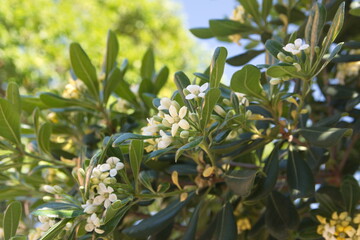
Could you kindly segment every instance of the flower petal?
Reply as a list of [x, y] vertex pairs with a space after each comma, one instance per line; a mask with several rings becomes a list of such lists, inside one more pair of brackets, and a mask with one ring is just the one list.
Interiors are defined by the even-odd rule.
[[200, 87], [200, 91], [203, 92], [207, 90], [209, 85], [209, 83], [205, 82], [207, 83], [205, 83]]
[[182, 129], [187, 130], [191, 127], [190, 126], [188, 122], [189, 121], [184, 120], [186, 119], [181, 119], [183, 120], [180, 120], [178, 124]]
[[115, 177], [117, 174], [117, 170], [115, 169], [111, 169], [110, 171], [110, 175], [111, 177]]
[[195, 93], [200, 91], [200, 87], [197, 85], [188, 85], [186, 88], [187, 90], [194, 94]]
[[298, 50], [302, 44], [302, 39], [299, 38], [295, 40], [294, 43], [295, 46]]
[[102, 204], [102, 201], [103, 203], [105, 199], [104, 196], [100, 195], [99, 195], [95, 197], [94, 200], [94, 204], [98, 205]]
[[103, 164], [100, 166], [100, 170], [103, 172], [111, 170], [110, 169], [110, 165], [106, 163], [107, 164]]
[[196, 98], [196, 95], [195, 95], [191, 93], [185, 96], [187, 97], [184, 97], [188, 100], [190, 100]]
[[170, 116], [173, 118], [178, 116], [177, 110], [175, 106], [171, 105], [169, 109]]
[[179, 116], [182, 120], [186, 115], [187, 111], [187, 108], [188, 107], [184, 106], [180, 108], [182, 109], [179, 110]]
[[203, 92], [199, 94], [198, 97], [203, 98], [205, 97], [205, 92], [204, 94]]
[[175, 123], [172, 125], [171, 132], [171, 134], [173, 137], [176, 136], [177, 130], [178, 132], [179, 124]]
[[170, 124], [174, 123], [174, 119], [170, 116], [171, 115], [165, 114], [164, 118], [165, 116], [165, 118]]

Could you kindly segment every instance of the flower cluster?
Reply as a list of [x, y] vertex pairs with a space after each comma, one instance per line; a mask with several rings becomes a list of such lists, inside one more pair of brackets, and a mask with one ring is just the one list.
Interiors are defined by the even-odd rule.
[[339, 215], [337, 212], [333, 212], [331, 219], [327, 220], [326, 218], [319, 215], [316, 216], [320, 224], [317, 229], [317, 233], [322, 236], [326, 240], [334, 240], [341, 239], [356, 240], [360, 240], [360, 214], [358, 214], [352, 219], [347, 212], [341, 212]]
[[88, 232], [94, 231], [99, 234], [103, 233], [104, 231], [100, 229], [101, 221], [101, 217], [104, 212], [111, 204], [117, 200], [117, 196], [114, 192], [114, 189], [109, 185], [113, 184], [117, 182], [115, 178], [119, 170], [124, 169], [124, 164], [116, 157], [109, 157], [105, 163], [97, 165], [93, 170], [90, 177], [90, 187], [89, 198], [86, 202], [82, 207], [85, 213], [90, 214], [87, 218], [87, 222], [84, 229]]
[[[337, 71], [336, 78], [339, 79], [340, 84], [344, 85], [346, 77], [354, 77], [359, 75], [360, 67], [360, 61], [356, 61], [354, 62], [339, 63], [337, 66]], [[351, 50], [350, 53], [351, 55], [356, 54], [360, 54], [360, 50], [356, 49], [358, 50]]]
[[79, 80], [70, 80], [70, 82], [69, 83], [65, 85], [65, 88], [62, 94], [63, 97], [66, 98], [76, 99], [80, 98], [81, 94], [85, 89], [85, 86], [83, 82]]
[[[230, 19], [234, 21], [237, 21], [243, 24], [244, 22], [245, 24], [246, 16], [245, 9], [240, 5], [239, 5], [233, 10], [232, 15], [231, 17], [230, 15]], [[231, 41], [239, 45], [240, 45], [240, 41], [242, 37], [241, 34], [233, 34], [228, 36]]]

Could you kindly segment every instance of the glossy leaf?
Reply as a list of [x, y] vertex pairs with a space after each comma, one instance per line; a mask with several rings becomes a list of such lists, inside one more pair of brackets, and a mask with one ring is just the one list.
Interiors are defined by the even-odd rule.
[[278, 239], [288, 239], [288, 229], [296, 229], [299, 223], [299, 216], [295, 207], [291, 200], [280, 193], [275, 191], [274, 191], [268, 196], [267, 207], [265, 213], [265, 220], [266, 226], [271, 235]]
[[7, 87], [6, 94], [6, 98], [8, 101], [8, 102], [12, 104], [14, 108], [18, 113], [19, 115], [21, 112], [21, 98], [19, 93], [19, 89], [18, 85], [14, 82], [9, 82]]
[[161, 149], [153, 151], [147, 155], [145, 159], [145, 163], [150, 160], [154, 158], [160, 157], [161, 156], [171, 151], [172, 150], [174, 149], [170, 147], [169, 148]]
[[121, 145], [124, 142], [128, 140], [136, 140], [134, 139], [142, 140], [154, 138], [157, 138], [157, 136], [147, 136], [138, 134], [128, 133], [124, 133], [120, 135], [120, 136], [115, 139], [112, 145], [114, 147]]
[[209, 23], [210, 29], [212, 33], [216, 36], [221, 37], [239, 33], [246, 32], [253, 30], [253, 27], [241, 23], [237, 21], [236, 21], [221, 19], [220, 20], [216, 19], [217, 20], [210, 20]]
[[252, 187], [253, 189], [254, 182], [257, 172], [256, 170], [234, 170], [228, 174], [225, 175], [225, 181], [228, 187], [237, 195], [242, 197], [246, 197], [250, 194]]
[[151, 235], [155, 234], [159, 232], [169, 225], [166, 224], [169, 223], [192, 198], [194, 195], [193, 193], [188, 195], [187, 199], [181, 202], [179, 201], [175, 201], [170, 204], [164, 209], [160, 211], [154, 215], [141, 221], [141, 222], [136, 225], [134, 225], [123, 230], [122, 232], [127, 235], [134, 238], [147, 238]]
[[149, 48], [143, 57], [142, 61], [141, 70], [141, 76], [144, 82], [144, 79], [147, 79], [151, 81], [154, 73], [155, 71], [155, 62], [153, 50], [150, 48]]
[[214, 108], [218, 101], [221, 95], [221, 93], [219, 89], [217, 88], [212, 88], [206, 93], [203, 104], [202, 109], [200, 123], [203, 128], [206, 128], [207, 124], [208, 124], [212, 113]]
[[200, 202], [195, 208], [195, 209], [193, 212], [189, 222], [187, 226], [187, 228], [182, 239], [185, 240], [193, 240], [195, 239], [198, 222], [200, 210], [202, 205]]
[[130, 163], [131, 168], [135, 181], [136, 185], [137, 184], [138, 176], [140, 170], [140, 166], [142, 162], [143, 158], [144, 144], [142, 140], [137, 140], [137, 139], [131, 141], [129, 149]]
[[38, 144], [41, 150], [45, 153], [50, 154], [50, 138], [52, 130], [52, 127], [50, 123], [45, 123], [41, 125], [37, 134], [37, 138]]
[[16, 235], [16, 233], [19, 223], [21, 219], [22, 211], [22, 206], [20, 202], [18, 201], [14, 201], [9, 204], [6, 209], [4, 213], [3, 221], [3, 225], [2, 225], [4, 232], [4, 238], [5, 240], [9, 240], [11, 238]]
[[119, 46], [116, 35], [113, 31], [109, 30], [108, 32], [107, 43], [106, 53], [104, 65], [105, 65], [106, 82], [107, 80], [108, 82], [108, 77], [113, 69], [116, 67], [116, 61], [119, 50]]
[[202, 142], [203, 138], [201, 135], [200, 137], [198, 137], [194, 140], [188, 143], [181, 147], [176, 151], [175, 162], [177, 162], [177, 161], [184, 151], [190, 150], [196, 147]]
[[151, 191], [151, 192], [155, 192], [153, 188], [152, 187], [152, 183], [154, 180], [156, 176], [156, 174], [153, 174], [153, 171], [149, 170], [145, 171], [141, 171], [138, 177], [139, 180], [141, 184]]
[[246, 65], [240, 70], [234, 73], [234, 74], [231, 79], [231, 83], [230, 85], [232, 90], [236, 92], [244, 93], [250, 97], [255, 97], [260, 99], [264, 99], [263, 93], [263, 89], [260, 83], [261, 74], [259, 69], [256, 67], [252, 65]]
[[19, 146], [21, 145], [20, 134], [20, 118], [19, 113], [15, 108], [14, 110], [13, 105], [6, 100], [4, 99], [0, 99], [0, 136], [1, 136], [15, 144]]
[[197, 37], [202, 39], [206, 39], [214, 37], [213, 33], [212, 32], [209, 28], [191, 28], [193, 29], [189, 29], [192, 34]]
[[85, 52], [78, 43], [72, 43], [70, 46], [70, 55], [71, 65], [74, 72], [77, 77], [84, 82], [92, 96], [96, 99], [98, 99], [99, 95], [99, 83], [97, 79], [96, 69], [95, 68], [91, 62], [91, 61]]
[[114, 91], [118, 96], [122, 98], [135, 105], [138, 105], [137, 99], [135, 94], [134, 94], [130, 88], [130, 86], [123, 78], [123, 72], [120, 79], [118, 79], [119, 83]]
[[271, 77], [276, 78], [290, 77], [297, 78], [302, 78], [302, 75], [297, 71], [296, 67], [290, 64], [283, 63], [279, 63], [281, 64], [274, 65], [267, 69], [266, 74]]
[[338, 128], [314, 127], [310, 127], [308, 128], [303, 128], [299, 129], [299, 132], [311, 145], [321, 147], [327, 148], [336, 145], [339, 140], [343, 137], [347, 137], [352, 135], [352, 129]]
[[346, 211], [351, 215], [353, 214], [359, 202], [360, 198], [360, 188], [358, 182], [353, 176], [350, 175], [346, 177], [342, 181], [340, 189], [346, 208]]
[[288, 152], [287, 169], [287, 180], [289, 185], [292, 190], [292, 195], [298, 198], [303, 198], [310, 197], [314, 192], [315, 187], [314, 186], [314, 178], [310, 168], [298, 151], [290, 148]]
[[210, 67], [210, 88], [218, 88], [220, 84], [220, 83], [224, 70], [225, 63], [227, 55], [227, 51], [226, 48], [222, 47], [218, 47], [214, 52]]
[[32, 212], [33, 215], [38, 216], [45, 216], [55, 218], [71, 218], [84, 214], [83, 209], [80, 207], [76, 205], [68, 203], [60, 202], [51, 202], [40, 205]]
[[235, 218], [233, 214], [233, 208], [229, 202], [227, 202], [222, 209], [217, 218], [217, 226], [215, 231], [216, 239], [236, 240], [237, 238], [237, 227]]
[[227, 63], [233, 66], [241, 66], [246, 64], [253, 59], [262, 53], [264, 53], [264, 50], [250, 50], [242, 54], [231, 57], [226, 60]]

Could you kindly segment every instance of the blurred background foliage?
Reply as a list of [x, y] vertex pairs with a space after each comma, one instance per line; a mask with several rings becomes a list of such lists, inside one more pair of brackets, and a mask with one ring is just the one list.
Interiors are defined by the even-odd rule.
[[169, 67], [171, 72], [181, 69], [185, 70], [192, 70], [198, 63], [195, 52], [200, 51], [190, 37], [181, 20], [179, 8], [174, 2], [165, 0], [155, 0], [151, 1], [143, 0], [130, 1], [120, 0], [50, 0], [38, 0], [34, 1], [20, 0], [10, 0], [1, 2], [0, 15], [0, 79], [2, 95], [8, 81], [15, 81], [25, 88], [29, 93], [49, 87], [54, 88], [65, 84], [70, 77], [69, 73], [70, 65], [68, 50], [70, 42], [81, 42], [83, 47], [93, 61], [94, 65], [100, 67], [103, 60], [102, 57], [105, 44], [107, 31], [111, 29], [116, 33], [120, 44], [120, 58], [126, 56], [130, 63], [127, 81], [133, 83], [138, 82], [139, 75], [135, 74], [140, 67], [141, 57], [148, 47], [153, 47], [157, 58], [157, 63], [160, 67], [165, 64]]

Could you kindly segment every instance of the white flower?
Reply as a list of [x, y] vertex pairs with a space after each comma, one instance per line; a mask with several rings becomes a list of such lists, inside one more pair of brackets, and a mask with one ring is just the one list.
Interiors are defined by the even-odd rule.
[[80, 206], [84, 209], [85, 214], [86, 213], [91, 214], [96, 212], [98, 208], [98, 205], [93, 204], [93, 200], [91, 199], [90, 199], [85, 202], [87, 203]]
[[205, 92], [208, 88], [209, 84], [207, 83], [206, 83], [201, 86], [197, 85], [189, 85], [185, 88], [191, 93], [187, 94], [185, 98], [189, 100], [200, 97], [200, 98], [204, 98], [205, 96]]
[[101, 165], [100, 168], [101, 171], [106, 172], [104, 171], [109, 171], [110, 175], [110, 177], [113, 177], [117, 175], [117, 171], [123, 169], [124, 167], [124, 165], [121, 161], [120, 163], [120, 159], [116, 157], [111, 157], [107, 159], [106, 163]]
[[148, 124], [147, 126], [146, 126], [141, 129], [142, 131], [142, 135], [152, 136], [157, 134], [155, 133], [157, 133], [159, 129], [158, 128], [158, 124], [155, 120], [154, 118], [147, 118]]
[[98, 193], [99, 195], [94, 198], [94, 204], [99, 205], [103, 203], [104, 203], [104, 207], [107, 208], [111, 205], [111, 203], [117, 200], [117, 198], [116, 194], [112, 193], [114, 192], [113, 188], [109, 186], [107, 188], [104, 183], [100, 183], [98, 186]]
[[39, 228], [42, 232], [46, 232], [49, 229], [56, 223], [55, 220], [50, 218], [46, 216], [38, 216], [38, 218], [41, 224], [42, 224]]
[[171, 101], [172, 103], [171, 99], [164, 97], [165, 98], [161, 98], [160, 103], [160, 107], [159, 105], [158, 110], [168, 110], [171, 105]]
[[158, 147], [159, 149], [163, 149], [169, 146], [172, 142], [172, 137], [167, 135], [163, 130], [160, 130], [160, 132], [161, 138], [157, 139], [158, 141]]
[[249, 106], [249, 101], [246, 97], [246, 95], [238, 92], [235, 92], [235, 94], [238, 98], [239, 102], [240, 105]]
[[335, 226], [333, 226], [331, 227], [328, 223], [324, 225], [324, 230], [322, 234], [322, 235], [325, 239], [326, 240], [336, 240], [336, 237], [334, 236], [335, 232]]
[[185, 106], [181, 107], [179, 111], [177, 111], [176, 107], [172, 105], [171, 105], [169, 109], [170, 116], [169, 114], [165, 114], [165, 119], [168, 123], [172, 125], [171, 128], [171, 133], [173, 137], [175, 136], [177, 132], [179, 127], [180, 127], [185, 130], [187, 130], [191, 127], [190, 126], [187, 120], [184, 119], [187, 113], [187, 107]]
[[308, 48], [310, 46], [307, 44], [302, 44], [302, 39], [299, 38], [295, 40], [294, 44], [292, 43], [287, 44], [285, 47], [283, 47], [284, 50], [293, 54], [293, 55], [297, 55], [297, 54], [301, 53], [301, 50], [304, 50]]
[[87, 218], [87, 224], [85, 225], [85, 229], [87, 232], [91, 232], [94, 231], [99, 234], [105, 233], [104, 232], [104, 230], [99, 229], [100, 225], [100, 220], [94, 212], [90, 217]]
[[97, 184], [104, 181], [110, 174], [109, 172], [105, 172], [101, 170], [103, 170], [107, 167], [106, 166], [101, 169], [101, 165], [98, 165], [97, 167], [93, 169], [90, 180], [92, 184]]

